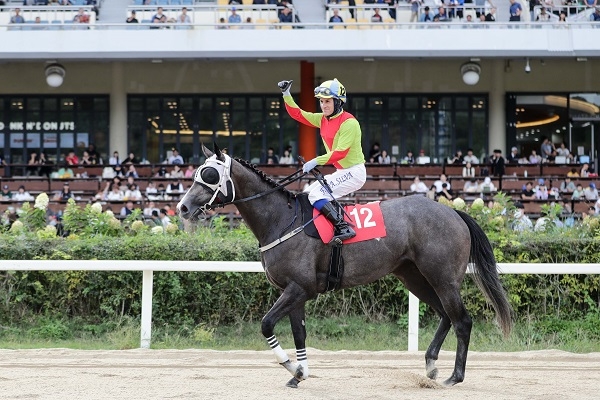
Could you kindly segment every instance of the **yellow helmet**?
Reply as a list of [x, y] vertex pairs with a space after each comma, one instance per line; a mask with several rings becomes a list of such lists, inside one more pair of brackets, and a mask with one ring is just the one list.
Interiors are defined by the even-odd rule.
[[329, 80], [324, 82], [319, 86], [315, 88], [314, 93], [316, 98], [335, 98], [341, 100], [344, 104], [346, 101], [346, 90], [344, 86], [338, 80], [334, 78], [333, 80]]

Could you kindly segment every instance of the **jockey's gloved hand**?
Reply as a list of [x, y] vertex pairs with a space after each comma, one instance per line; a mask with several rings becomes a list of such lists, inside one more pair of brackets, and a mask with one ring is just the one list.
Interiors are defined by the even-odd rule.
[[318, 165], [317, 163], [317, 159], [315, 158], [305, 163], [302, 168], [304, 173], [308, 173]]
[[282, 92], [283, 95], [290, 95], [290, 89], [292, 85], [293, 80], [283, 80], [278, 83], [278, 86]]

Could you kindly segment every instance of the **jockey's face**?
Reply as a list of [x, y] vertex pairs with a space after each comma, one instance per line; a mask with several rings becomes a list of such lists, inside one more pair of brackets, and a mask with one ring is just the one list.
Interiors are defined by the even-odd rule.
[[333, 113], [334, 109], [334, 102], [332, 98], [321, 98], [320, 101], [320, 106], [322, 111], [325, 116], [329, 116]]

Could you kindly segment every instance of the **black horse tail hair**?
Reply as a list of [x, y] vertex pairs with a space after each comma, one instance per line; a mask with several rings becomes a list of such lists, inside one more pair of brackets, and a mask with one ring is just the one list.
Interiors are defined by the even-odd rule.
[[470, 258], [469, 262], [473, 266], [472, 271], [472, 275], [475, 282], [495, 310], [499, 326], [505, 337], [507, 337], [512, 329], [513, 319], [513, 311], [508, 299], [507, 295], [500, 281], [495, 258], [492, 247], [484, 231], [471, 216], [464, 212], [455, 210], [467, 225], [469, 229], [471, 239]]

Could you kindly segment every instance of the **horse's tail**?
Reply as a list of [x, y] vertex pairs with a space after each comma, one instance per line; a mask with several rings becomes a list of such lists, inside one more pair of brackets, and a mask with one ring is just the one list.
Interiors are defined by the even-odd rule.
[[470, 262], [473, 266], [473, 277], [476, 283], [496, 312], [499, 325], [505, 337], [510, 333], [513, 321], [512, 318], [513, 312], [505, 291], [500, 281], [495, 258], [492, 247], [484, 231], [471, 216], [464, 212], [456, 210], [459, 215], [468, 226], [471, 239], [470, 258]]

